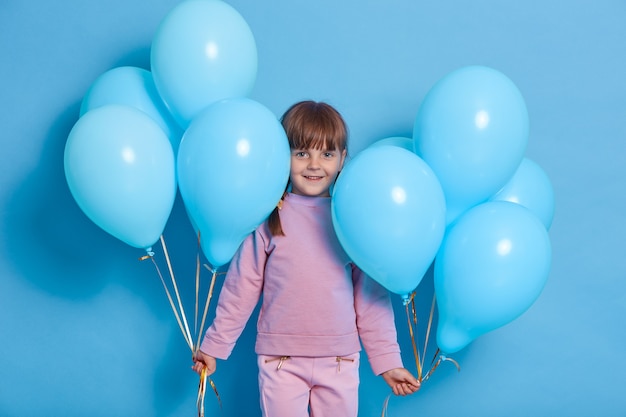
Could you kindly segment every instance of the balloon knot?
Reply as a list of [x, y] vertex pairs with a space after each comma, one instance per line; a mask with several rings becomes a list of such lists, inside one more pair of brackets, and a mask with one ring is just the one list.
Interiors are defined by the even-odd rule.
[[413, 298], [414, 300], [415, 292], [411, 293], [413, 294], [404, 294], [401, 296], [402, 298], [403, 305], [405, 306], [412, 302]]
[[151, 258], [154, 257], [155, 254], [151, 247], [150, 247], [146, 249], [146, 252], [147, 254], [139, 258], [140, 261], [143, 261]]
[[215, 274], [217, 271], [217, 269], [212, 268], [211, 265], [205, 263], [205, 264], [202, 265], [212, 274]]

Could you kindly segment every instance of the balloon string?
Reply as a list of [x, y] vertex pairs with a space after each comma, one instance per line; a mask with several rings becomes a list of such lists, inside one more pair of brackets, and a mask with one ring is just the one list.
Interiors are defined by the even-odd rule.
[[208, 377], [206, 367], [201, 371], [201, 372], [198, 390], [197, 403], [198, 417], [204, 417], [205, 413], [205, 400], [207, 381], [215, 393], [220, 410], [222, 407], [221, 399], [216, 386], [210, 377]]
[[195, 285], [195, 300], [194, 323], [194, 332], [199, 340], [200, 336], [201, 338], [201, 333], [199, 332], [198, 325], [199, 298], [200, 278], [201, 265], [200, 258], [200, 252], [201, 248], [200, 239], [200, 232], [198, 232], [197, 239], [197, 251], [196, 262]]
[[[200, 377], [200, 382], [198, 390], [198, 400], [197, 398], [198, 414], [199, 417], [204, 417], [204, 408], [207, 379], [215, 394], [220, 408], [222, 408], [221, 399], [214, 382], [206, 375], [207, 368], [203, 367]], [[208, 265], [203, 265], [212, 272], [212, 276], [205, 304], [200, 327], [200, 332], [195, 345], [194, 355], [199, 351], [202, 332], [204, 328], [207, 315], [211, 300], [218, 271], [217, 269], [211, 270]]]
[[381, 416], [382, 417], [386, 417], [388, 414], [388, 405], [392, 394], [389, 394], [385, 399], [383, 405]]
[[[444, 355], [440, 355], [437, 361], [431, 368], [425, 376], [423, 380], [424, 381], [428, 380], [432, 375], [434, 372], [442, 362], [450, 362], [455, 365], [456, 368], [459, 373], [461, 369], [460, 366], [457, 361], [451, 358], [449, 358]], [[434, 360], [436, 358], [433, 358], [433, 362]]]
[[[432, 326], [434, 314], [436, 303], [436, 295], [434, 292], [430, 311], [428, 323], [426, 331], [425, 339], [422, 358], [421, 363], [421, 368], [423, 369], [428, 345]], [[414, 302], [414, 298], [412, 301]]]
[[[218, 274], [216, 269], [212, 271], [212, 276], [205, 304], [201, 322], [200, 329], [200, 336], [204, 328], [207, 315], [213, 293], [216, 277]], [[197, 352], [199, 349], [201, 338], [199, 335], [196, 344], [195, 351]], [[212, 270], [206, 265], [204, 265], [207, 269]]]
[[[421, 383], [427, 380], [442, 361], [449, 360], [456, 364], [459, 369], [458, 364], [454, 361], [448, 358], [442, 356], [436, 364], [432, 366], [439, 352], [439, 348], [431, 363], [431, 368], [424, 377], [422, 376], [425, 357], [427, 352], [428, 344], [430, 338], [436, 302], [436, 298], [434, 294], [432, 302], [424, 344], [423, 355], [421, 355], [416, 339], [416, 335], [418, 328], [418, 322], [415, 299], [416, 293], [415, 291], [408, 296], [404, 298], [404, 303], [409, 331], [418, 374], [417, 380]], [[391, 395], [390, 393], [384, 401], [382, 409], [381, 417], [386, 417], [388, 414], [388, 406]], [[411, 310], [409, 312], [409, 305]]]
[[206, 367], [201, 370], [199, 385], [198, 390], [197, 403], [198, 417], [204, 417], [204, 402], [206, 391], [206, 384], [207, 380]]
[[178, 287], [174, 274], [170, 259], [165, 242], [162, 234], [160, 239], [165, 256], [169, 271], [172, 283], [175, 293], [181, 315], [185, 328], [186, 334], [188, 339], [193, 353], [193, 345], [192, 338], [187, 321], [186, 315], [184, 310], [179, 292]]
[[[198, 390], [197, 405], [199, 417], [204, 417], [206, 388], [207, 380], [213, 390], [217, 399], [220, 410], [222, 407], [221, 399], [216, 386], [212, 379], [208, 377], [206, 365], [201, 372]], [[194, 359], [199, 350], [202, 338], [202, 333], [204, 329], [217, 275], [218, 275], [218, 269], [213, 270], [206, 265], [204, 265], [208, 270], [212, 272], [212, 276], [204, 308], [200, 326], [198, 330], [196, 343], [193, 350]], [[196, 277], [199, 282], [200, 270], [200, 259], [198, 254], [196, 269]], [[196, 312], [198, 311], [199, 297], [199, 284], [196, 285]]]
[[[154, 253], [150, 248], [145, 255], [139, 258], [141, 261], [150, 259], [154, 265], [163, 286], [170, 305], [182, 334], [194, 358], [199, 349], [201, 333], [204, 327], [213, 291], [218, 269], [212, 270], [205, 265], [212, 273], [212, 278], [203, 313], [201, 324], [199, 330], [197, 327], [199, 304], [200, 272], [200, 251], [199, 249], [196, 259], [196, 281], [195, 332], [197, 335], [197, 340], [195, 346], [191, 335], [178, 289], [171, 262], [163, 236], [161, 236], [161, 242], [169, 270], [177, 301], [180, 311], [176, 307], [175, 302], [158, 265], [154, 258]], [[220, 409], [222, 408], [221, 399], [214, 382], [208, 377], [206, 367], [201, 372], [198, 390], [197, 405], [199, 417], [204, 417], [204, 407], [207, 381], [215, 393]], [[198, 247], [200, 248], [200, 238], [198, 234]]]
[[[446, 357], [446, 356], [439, 353], [441, 352], [438, 347], [431, 361], [429, 370], [424, 376], [421, 382], [427, 381], [432, 375], [442, 362], [449, 362], [455, 365], [455, 366], [460, 373], [460, 365], [454, 359]], [[436, 301], [436, 294], [433, 294], [433, 299], [429, 316], [429, 319], [426, 336], [426, 340], [424, 350], [424, 355], [422, 360], [424, 360], [426, 355], [426, 348], [430, 334], [432, 326], [433, 319], [435, 311]]]
[[155, 267], [158, 275], [164, 288], [171, 307], [174, 314], [179, 327], [190, 349], [193, 350], [193, 345], [191, 340], [188, 335], [184, 330], [183, 325], [181, 321], [180, 316], [177, 310], [170, 292], [168, 288], [158, 265], [154, 259], [152, 255], [140, 257], [140, 260], [150, 259]]
[[[419, 349], [416, 342], [415, 334], [413, 328], [413, 324], [411, 319], [411, 315], [409, 311], [409, 305], [412, 304], [415, 296], [415, 292], [413, 292], [410, 297], [410, 299], [405, 301], [405, 307], [410, 336], [412, 344], [418, 375], [418, 379], [421, 383], [422, 371], [421, 365], [420, 354]], [[413, 310], [413, 321], [417, 324], [417, 318], [414, 307]]]
[[198, 417], [204, 417], [205, 413], [205, 400], [207, 381], [212, 388], [217, 398], [220, 409], [222, 408], [221, 399], [214, 383], [208, 376], [206, 366], [201, 372], [198, 390], [197, 403]]
[[[438, 347], [430, 363], [430, 368], [424, 376], [424, 363], [427, 352], [435, 312], [436, 302], [436, 294], [433, 294], [433, 300], [431, 304], [430, 312], [425, 337], [423, 348], [423, 353], [422, 355], [416, 341], [417, 337], [418, 323], [415, 302], [415, 298], [416, 292], [413, 292], [409, 297], [405, 298], [404, 302], [409, 330], [410, 337], [412, 342], [414, 355], [415, 357], [418, 375], [417, 378], [420, 383], [424, 382], [429, 379], [442, 362], [450, 362], [455, 365], [458, 371], [460, 371], [460, 366], [456, 361], [443, 355], [440, 355], [440, 350]], [[386, 410], [388, 400], [386, 400], [384, 410]], [[409, 312], [409, 304], [411, 308], [411, 312]]]

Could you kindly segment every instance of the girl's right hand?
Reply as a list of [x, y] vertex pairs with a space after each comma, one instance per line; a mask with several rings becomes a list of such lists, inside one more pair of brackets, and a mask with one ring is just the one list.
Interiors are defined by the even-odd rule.
[[201, 351], [198, 351], [193, 359], [194, 359], [194, 364], [192, 368], [196, 373], [201, 374], [202, 370], [206, 367], [206, 375], [209, 376], [213, 374], [216, 370], [216, 359], [213, 357], [208, 355]]

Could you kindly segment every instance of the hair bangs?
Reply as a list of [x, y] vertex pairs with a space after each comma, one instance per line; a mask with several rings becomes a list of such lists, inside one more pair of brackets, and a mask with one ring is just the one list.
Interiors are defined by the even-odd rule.
[[347, 135], [347, 129], [345, 123], [339, 113], [333, 108], [325, 103], [321, 103], [309, 101], [305, 101], [297, 104], [288, 110], [282, 120], [290, 145], [291, 149], [315, 149], [342, 150], [346, 149]]

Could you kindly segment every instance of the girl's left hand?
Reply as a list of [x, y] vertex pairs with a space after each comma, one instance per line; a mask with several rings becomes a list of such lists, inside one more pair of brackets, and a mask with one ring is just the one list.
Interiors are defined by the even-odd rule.
[[416, 392], [420, 389], [420, 383], [406, 368], [395, 368], [383, 373], [382, 376], [385, 381], [392, 389], [394, 394], [404, 396], [412, 394]]

